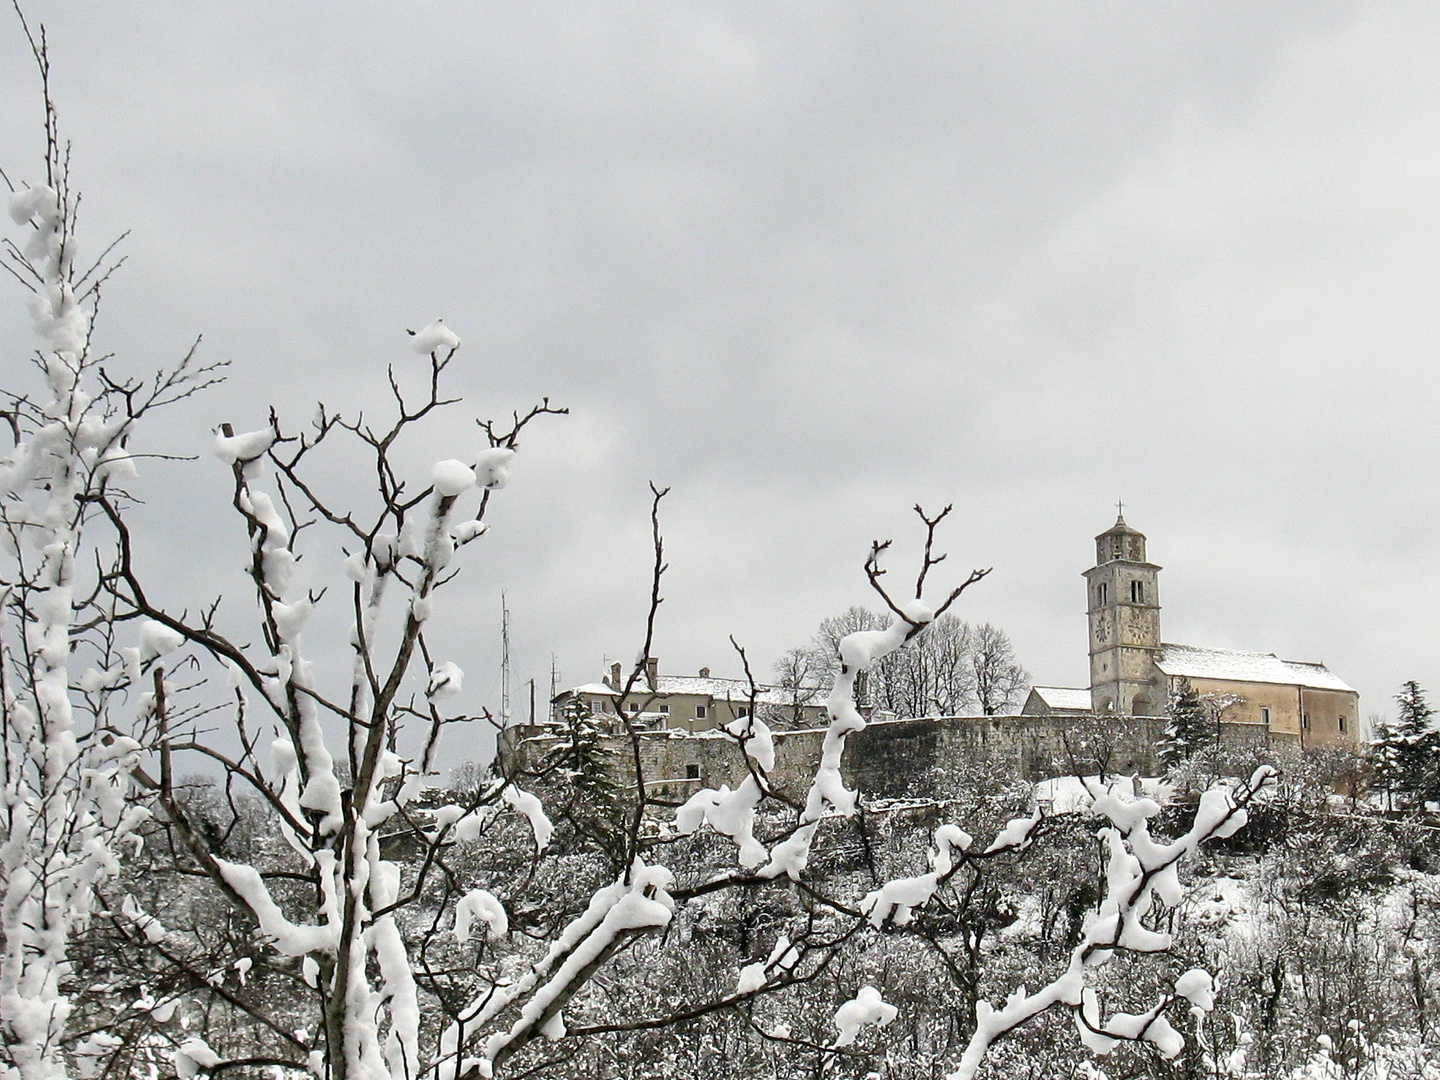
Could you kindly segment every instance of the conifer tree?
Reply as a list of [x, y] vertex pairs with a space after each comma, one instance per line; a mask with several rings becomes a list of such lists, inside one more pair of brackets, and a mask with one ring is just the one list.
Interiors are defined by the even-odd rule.
[[579, 834], [610, 855], [619, 857], [623, 828], [622, 791], [615, 779], [618, 753], [601, 717], [592, 714], [584, 699], [575, 698], [567, 703], [547, 726], [554, 741], [541, 770], [552, 779], [561, 813]]
[[1407, 680], [1397, 696], [1397, 723], [1382, 727], [1372, 745], [1371, 759], [1380, 787], [1391, 795], [1399, 793], [1421, 807], [1426, 801], [1440, 799], [1440, 733], [1433, 724], [1434, 708], [1427, 703], [1424, 689], [1414, 680]]
[[1213, 738], [1214, 730], [1214, 717], [1206, 702], [1187, 678], [1181, 678], [1176, 686], [1170, 691], [1167, 704], [1167, 722], [1164, 736], [1159, 745], [1161, 762], [1168, 769], [1174, 768], [1192, 756]]

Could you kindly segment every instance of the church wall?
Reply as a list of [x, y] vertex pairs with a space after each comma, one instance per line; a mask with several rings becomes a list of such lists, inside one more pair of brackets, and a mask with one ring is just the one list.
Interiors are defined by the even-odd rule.
[[1242, 700], [1226, 710], [1224, 720], [1237, 724], [1264, 725], [1262, 706], [1270, 709], [1269, 731], [1299, 738], [1300, 722], [1299, 688], [1295, 686], [1191, 677], [1189, 681], [1199, 694], [1231, 694], [1240, 696]]
[[[1227, 709], [1223, 717], [1228, 724], [1263, 726], [1262, 706], [1270, 709], [1269, 731], [1273, 734], [1295, 740], [1307, 746], [1354, 746], [1359, 737], [1359, 712], [1358, 695], [1353, 692], [1312, 689], [1290, 685], [1196, 678], [1190, 678], [1191, 685], [1200, 693], [1239, 694], [1243, 700]], [[1345, 717], [1346, 731], [1340, 731], [1340, 719]], [[1304, 716], [1309, 715], [1309, 729], [1304, 729]]]
[[[1358, 695], [1347, 692], [1304, 688], [1302, 692], [1301, 715], [1307, 715], [1309, 722], [1308, 730], [1304, 730], [1302, 742], [1308, 747], [1355, 745], [1359, 738]], [[1340, 717], [1345, 717], [1345, 731], [1340, 730]]]

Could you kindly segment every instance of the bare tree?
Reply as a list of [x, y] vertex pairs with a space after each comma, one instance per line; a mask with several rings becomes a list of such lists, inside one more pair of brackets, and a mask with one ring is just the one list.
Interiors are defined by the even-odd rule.
[[[878, 660], [857, 684], [857, 698], [863, 705], [904, 717], [963, 715], [975, 706], [974, 634], [969, 625], [948, 611], [929, 626], [925, 634], [909, 642], [904, 648]], [[799, 669], [815, 685], [832, 683], [839, 666], [838, 645], [846, 635], [861, 630], [881, 629], [888, 623], [887, 614], [853, 606], [845, 612], [822, 621], [809, 646], [787, 652], [782, 678]]]
[[784, 699], [783, 704], [773, 707], [772, 712], [766, 719], [782, 727], [798, 728], [804, 720], [804, 706], [815, 702], [822, 690], [824, 666], [812, 648], [796, 647], [786, 651], [774, 666], [775, 688]]
[[988, 622], [973, 629], [970, 658], [973, 673], [976, 699], [983, 714], [988, 716], [1020, 704], [1030, 680], [1030, 675], [1016, 658], [1009, 638], [1003, 631]]

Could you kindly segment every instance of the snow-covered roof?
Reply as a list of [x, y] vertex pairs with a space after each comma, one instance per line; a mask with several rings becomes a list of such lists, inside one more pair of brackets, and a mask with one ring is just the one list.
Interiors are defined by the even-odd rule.
[[618, 693], [605, 683], [589, 683], [571, 688], [564, 692], [574, 696], [582, 695], [605, 696], [615, 697]]
[[[748, 680], [689, 676], [674, 676], [660, 675], [655, 692], [661, 695], [698, 695], [742, 703], [749, 701], [751, 690]], [[797, 701], [803, 704], [817, 704], [824, 700], [824, 692], [814, 688], [782, 688], [756, 683], [755, 690], [757, 704], [789, 705]]]
[[[643, 675], [636, 683], [631, 695], [638, 696], [654, 694], [661, 697], [677, 695], [693, 695], [744, 704], [748, 704], [751, 694], [750, 685], [747, 680], [704, 677], [660, 675], [653, 691]], [[754, 687], [756, 704], [787, 706], [795, 704], [819, 706], [825, 700], [825, 692], [814, 688], [791, 689], [758, 684]], [[590, 683], [571, 688], [564, 692], [573, 696], [584, 695], [616, 697], [618, 692], [605, 683]]]
[[1093, 706], [1090, 689], [1059, 687], [1033, 686], [1032, 690], [1046, 706], [1052, 709], [1089, 712]]
[[1205, 648], [1169, 643], [1163, 645], [1155, 666], [1168, 676], [1291, 685], [1317, 689], [1356, 692], [1321, 663], [1291, 661], [1278, 658], [1275, 654]]

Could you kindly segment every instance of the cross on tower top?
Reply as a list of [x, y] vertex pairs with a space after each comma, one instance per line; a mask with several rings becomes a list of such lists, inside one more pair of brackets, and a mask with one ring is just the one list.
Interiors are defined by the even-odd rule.
[[1117, 521], [1123, 521], [1123, 500], [1117, 500]]

